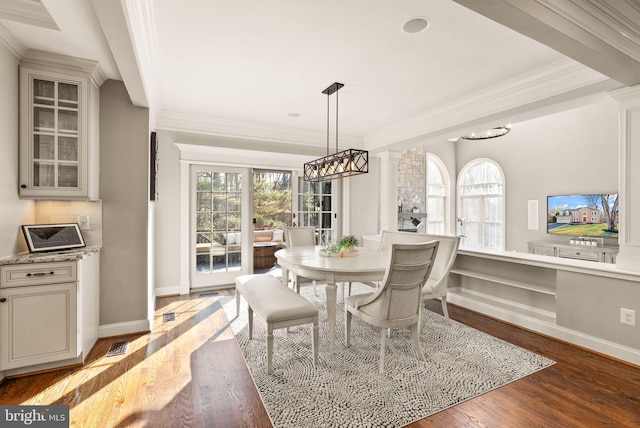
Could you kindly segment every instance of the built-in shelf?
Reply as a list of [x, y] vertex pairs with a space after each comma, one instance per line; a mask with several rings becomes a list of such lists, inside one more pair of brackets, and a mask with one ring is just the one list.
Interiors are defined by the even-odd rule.
[[[528, 305], [520, 304], [485, 294], [476, 292], [472, 292], [457, 288], [449, 290], [447, 300], [450, 302], [470, 309], [489, 314], [503, 320], [513, 322], [514, 314], [519, 318], [525, 318], [531, 321], [546, 323], [552, 325], [556, 325], [556, 317], [555, 313]], [[529, 323], [524, 325], [530, 327]]]
[[449, 271], [451, 273], [474, 278], [500, 284], [519, 288], [544, 294], [555, 296], [556, 294], [555, 290], [543, 287], [539, 285], [522, 281], [509, 279], [494, 275], [480, 273], [465, 269], [454, 268]]

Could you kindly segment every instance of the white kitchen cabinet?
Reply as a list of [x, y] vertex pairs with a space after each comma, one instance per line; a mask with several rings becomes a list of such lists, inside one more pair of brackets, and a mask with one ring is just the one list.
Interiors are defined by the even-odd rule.
[[70, 283], [3, 289], [0, 293], [0, 348], [0, 370], [6, 370], [78, 357], [77, 312], [77, 282]]
[[0, 371], [5, 371], [8, 375], [40, 370], [62, 365], [81, 363], [97, 340], [97, 331], [99, 320], [99, 255], [95, 254], [76, 260], [53, 262], [10, 264], [0, 266]]
[[598, 262], [605, 263], [615, 263], [616, 258], [618, 251], [618, 247], [604, 246], [594, 246], [582, 245], [564, 244], [541, 241], [532, 241], [528, 243], [528, 252], [533, 254], [572, 259]]
[[20, 171], [19, 194], [21, 198], [73, 200], [98, 200], [99, 125], [99, 85], [103, 82], [96, 62], [61, 56], [33, 50], [27, 52], [20, 65]]

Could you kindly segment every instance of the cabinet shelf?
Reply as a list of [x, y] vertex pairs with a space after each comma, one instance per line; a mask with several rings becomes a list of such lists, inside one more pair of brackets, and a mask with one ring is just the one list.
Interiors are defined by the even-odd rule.
[[469, 277], [491, 282], [509, 286], [527, 290], [547, 295], [555, 296], [557, 292], [548, 288], [532, 283], [504, 278], [499, 276], [480, 273], [465, 269], [454, 268], [450, 270], [450, 273]]

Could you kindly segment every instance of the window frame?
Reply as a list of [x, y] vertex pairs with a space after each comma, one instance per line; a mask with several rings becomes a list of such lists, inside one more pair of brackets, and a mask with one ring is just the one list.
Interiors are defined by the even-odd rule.
[[[451, 188], [448, 170], [443, 161], [435, 154], [428, 152], [425, 155], [425, 211], [427, 212], [428, 216], [426, 220], [426, 232], [432, 234], [440, 234], [445, 235], [451, 230], [450, 226], [451, 222], [449, 218], [450, 209], [449, 204], [451, 193]], [[431, 214], [429, 207], [429, 198], [434, 199], [441, 199], [442, 201], [443, 217], [442, 222], [438, 222], [438, 224], [442, 223], [442, 230], [436, 231], [429, 230], [429, 224], [433, 225], [434, 221], [430, 220]], [[429, 162], [432, 162], [440, 175], [442, 179], [443, 196], [437, 195], [430, 195], [429, 192], [430, 185], [429, 180]]]
[[[506, 246], [506, 178], [504, 172], [499, 163], [492, 159], [488, 158], [478, 158], [468, 162], [460, 171], [457, 181], [457, 190], [458, 194], [457, 203], [457, 219], [465, 219], [465, 212], [463, 214], [464, 200], [479, 199], [479, 218], [482, 220], [474, 223], [480, 225], [479, 235], [478, 237], [481, 245], [469, 245], [466, 235], [469, 229], [465, 226], [467, 222], [456, 221], [459, 229], [457, 233], [464, 236], [461, 237], [461, 245], [464, 245], [487, 249], [505, 250]], [[475, 183], [474, 186], [483, 186], [489, 184], [499, 184], [502, 190], [500, 194], [494, 193], [475, 193], [464, 196], [463, 187], [469, 186], [463, 184], [465, 177], [471, 169], [482, 163], [487, 163], [493, 165], [498, 171], [500, 175], [501, 181], [493, 182], [483, 182]], [[499, 246], [491, 246], [485, 245], [485, 231], [487, 223], [495, 224], [498, 222], [487, 222], [485, 219], [485, 203], [487, 199], [497, 197], [498, 195], [501, 199], [501, 219], [500, 226], [501, 242]]]

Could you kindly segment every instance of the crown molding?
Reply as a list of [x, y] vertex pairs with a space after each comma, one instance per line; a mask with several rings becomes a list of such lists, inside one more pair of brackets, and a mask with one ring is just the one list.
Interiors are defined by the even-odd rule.
[[0, 4], [0, 18], [31, 25], [58, 31], [60, 30], [56, 23], [44, 5], [40, 1], [10, 0], [3, 0]]
[[[258, 141], [264, 141], [320, 147], [326, 147], [326, 133], [318, 131], [260, 123], [246, 122], [206, 117], [173, 112], [161, 111], [155, 119], [156, 129], [185, 133], [194, 133], [234, 138], [239, 138]], [[341, 147], [363, 148], [363, 142], [361, 137], [350, 135], [340, 135], [339, 143]]]
[[535, 0], [540, 4], [598, 39], [602, 42], [636, 61], [640, 61], [640, 6], [635, 2], [613, 1], [607, 0], [571, 1]]
[[632, 87], [627, 87], [614, 90], [608, 92], [608, 95], [617, 101], [624, 105], [640, 105], [640, 85]]
[[461, 128], [486, 117], [498, 115], [507, 116], [529, 104], [536, 104], [536, 108], [540, 107], [540, 102], [564, 94], [575, 92], [608, 81], [607, 77], [570, 59], [564, 59], [493, 86], [480, 90], [427, 111], [413, 116], [364, 136], [365, 148], [371, 150], [421, 136], [438, 132], [443, 132], [450, 128]]
[[106, 75], [98, 62], [92, 60], [74, 57], [48, 52], [31, 49], [24, 54], [21, 60], [23, 64], [32, 64], [40, 66], [51, 67], [64, 70], [69, 73], [79, 73], [89, 75], [95, 84], [99, 87], [106, 81]]
[[295, 154], [288, 154], [282, 157], [282, 153], [274, 152], [262, 151], [254, 149], [241, 149], [224, 147], [204, 146], [195, 144], [175, 143], [175, 146], [181, 151], [181, 161], [189, 161], [191, 160], [200, 162], [205, 161], [215, 162], [220, 165], [223, 158], [225, 164], [235, 166], [246, 166], [256, 168], [271, 168], [278, 167], [298, 169], [301, 170], [304, 163], [314, 159], [315, 156]]
[[16, 59], [18, 63], [23, 56], [27, 49], [5, 26], [0, 23], [0, 40], [7, 49]]

